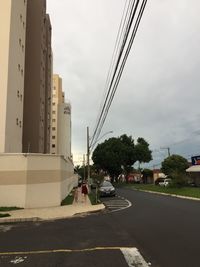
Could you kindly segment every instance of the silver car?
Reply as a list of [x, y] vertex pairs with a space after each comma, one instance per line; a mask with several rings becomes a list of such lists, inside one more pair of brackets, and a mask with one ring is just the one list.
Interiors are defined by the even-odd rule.
[[99, 192], [100, 196], [115, 196], [116, 193], [115, 190], [114, 186], [108, 181], [103, 181], [101, 185], [100, 184]]

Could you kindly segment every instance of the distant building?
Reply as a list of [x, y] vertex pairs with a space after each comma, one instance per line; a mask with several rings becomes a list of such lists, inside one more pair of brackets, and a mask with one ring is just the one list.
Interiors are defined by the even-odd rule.
[[153, 179], [154, 183], [158, 178], [166, 178], [166, 175], [159, 169], [153, 169]]
[[51, 109], [52, 114], [51, 116], [52, 120], [51, 133], [51, 153], [54, 154], [58, 154], [62, 155], [71, 159], [71, 106], [69, 103], [65, 103], [65, 96], [63, 91], [62, 90], [62, 80], [59, 75], [55, 74], [54, 76], [53, 74], [53, 84], [52, 105], [52, 111]]
[[21, 0], [2, 0], [0, 6], [0, 153], [8, 153], [15, 152], [17, 153], [22, 151], [22, 141], [23, 119], [24, 84], [24, 77], [25, 47], [26, 25], [26, 21], [27, 1]]

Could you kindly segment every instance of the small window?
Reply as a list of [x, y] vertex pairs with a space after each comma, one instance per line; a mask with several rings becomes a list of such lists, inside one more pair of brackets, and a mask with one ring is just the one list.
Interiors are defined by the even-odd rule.
[[20, 72], [20, 64], [18, 64], [18, 69]]
[[55, 139], [55, 136], [52, 136], [52, 139]]
[[17, 97], [21, 96], [20, 95], [19, 89], [17, 92]]
[[55, 144], [52, 144], [52, 148], [55, 148]]
[[57, 103], [53, 102], [53, 106], [55, 106], [55, 104]]
[[56, 119], [52, 119], [52, 122], [56, 122]]
[[56, 111], [52, 111], [52, 114], [56, 114]]
[[55, 131], [56, 129], [56, 127], [52, 127], [52, 130]]
[[16, 125], [20, 124], [19, 123], [19, 121], [17, 117], [16, 119]]

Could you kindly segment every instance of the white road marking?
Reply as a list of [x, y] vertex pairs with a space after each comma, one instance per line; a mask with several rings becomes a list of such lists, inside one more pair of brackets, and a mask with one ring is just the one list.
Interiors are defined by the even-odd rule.
[[139, 252], [137, 248], [122, 248], [120, 249], [124, 256], [127, 263], [129, 267], [149, 267], [149, 263], [148, 265], [147, 263]]
[[10, 261], [10, 262], [14, 264], [18, 264], [24, 262], [24, 260], [28, 257], [17, 257], [19, 256], [15, 257], [15, 259]]

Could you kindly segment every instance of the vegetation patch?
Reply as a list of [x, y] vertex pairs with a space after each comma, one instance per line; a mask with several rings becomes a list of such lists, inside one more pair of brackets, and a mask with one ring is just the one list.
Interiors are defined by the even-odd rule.
[[7, 213], [3, 214], [5, 213], [0, 213], [0, 218], [6, 217], [10, 217], [10, 214]]
[[23, 209], [24, 208], [14, 207], [0, 207], [0, 211], [3, 212], [10, 211]]
[[126, 187], [132, 188], [135, 189], [151, 191], [155, 192], [159, 192], [164, 193], [177, 195], [189, 197], [200, 198], [200, 188], [181, 187], [180, 188], [174, 187], [164, 187], [153, 185], [148, 184], [148, 185], [141, 184], [127, 185], [126, 183]]
[[96, 205], [101, 203], [101, 201], [99, 199], [98, 192], [97, 195], [95, 191], [91, 191], [88, 195], [89, 198], [92, 205]]
[[74, 190], [72, 190], [70, 194], [64, 199], [63, 200], [62, 199], [61, 206], [66, 205], [71, 205], [73, 203], [74, 199]]

